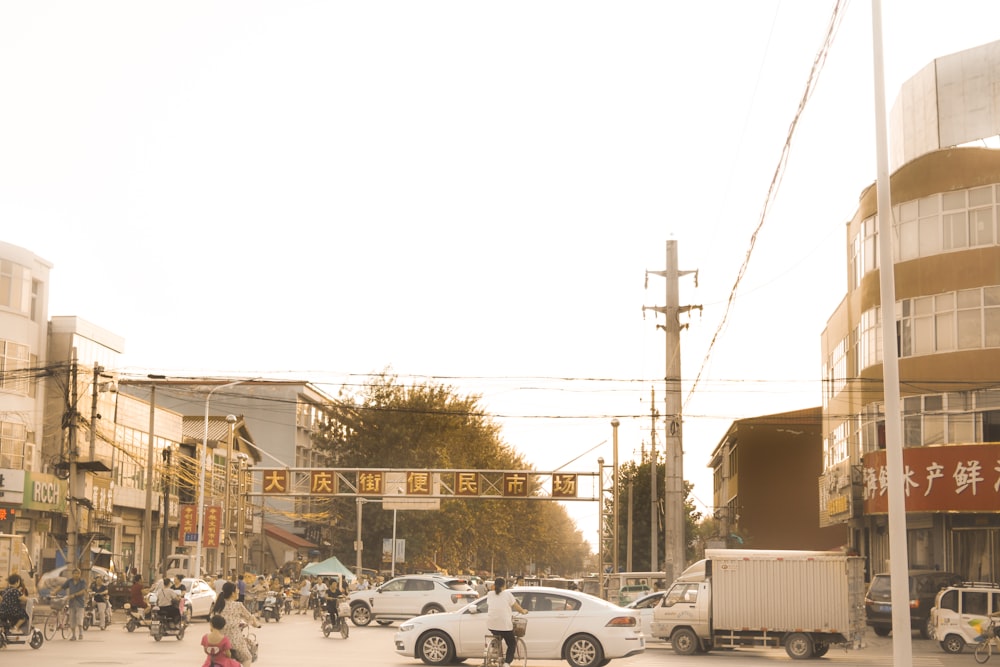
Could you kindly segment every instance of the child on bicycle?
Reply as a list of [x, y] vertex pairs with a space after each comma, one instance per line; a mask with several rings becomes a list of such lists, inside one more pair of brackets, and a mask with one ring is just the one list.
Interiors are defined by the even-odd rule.
[[222, 631], [226, 624], [226, 619], [220, 615], [213, 615], [210, 621], [211, 630], [203, 636], [201, 643], [207, 656], [203, 667], [241, 667], [240, 663], [231, 656], [231, 646], [229, 638], [224, 635]]
[[513, 628], [513, 609], [525, 615], [527, 612], [517, 601], [512, 593], [505, 589], [506, 582], [501, 576], [495, 579], [493, 590], [487, 592], [487, 626], [491, 633], [502, 638], [506, 646], [505, 658], [503, 667], [509, 667], [514, 658], [516, 650], [516, 639]]

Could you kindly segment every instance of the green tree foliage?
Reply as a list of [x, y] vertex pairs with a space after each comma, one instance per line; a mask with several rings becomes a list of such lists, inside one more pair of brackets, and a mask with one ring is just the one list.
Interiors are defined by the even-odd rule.
[[[337, 466], [388, 469], [526, 470], [532, 468], [522, 456], [502, 441], [501, 429], [480, 406], [481, 396], [459, 396], [452, 387], [430, 383], [400, 385], [396, 377], [383, 372], [354, 392], [341, 388], [338, 419], [323, 427], [315, 437], [315, 445], [331, 453]], [[534, 563], [539, 571], [547, 569], [564, 575], [580, 572], [589, 549], [562, 506], [550, 501], [442, 499], [440, 511], [397, 511], [397, 538], [406, 540], [406, 564], [397, 570], [425, 569], [438, 566], [453, 572], [466, 570], [520, 573]], [[381, 561], [383, 539], [391, 539], [393, 514], [375, 503], [363, 506], [364, 568], [387, 569]], [[354, 554], [357, 509], [354, 500], [338, 499], [333, 503], [336, 522], [334, 554]]]
[[[619, 515], [620, 533], [618, 537], [620, 568], [625, 569], [628, 544], [627, 524], [629, 515], [629, 487], [631, 486], [632, 544], [632, 566], [634, 571], [661, 571], [664, 557], [664, 491], [665, 464], [658, 462], [656, 470], [657, 524], [656, 540], [657, 548], [657, 562], [652, 568], [650, 563], [651, 513], [651, 463], [647, 461], [640, 464], [630, 462], [619, 466]], [[697, 511], [690, 495], [694, 485], [684, 481], [684, 496], [686, 556], [688, 564], [698, 558], [697, 543], [697, 526], [702, 514]]]

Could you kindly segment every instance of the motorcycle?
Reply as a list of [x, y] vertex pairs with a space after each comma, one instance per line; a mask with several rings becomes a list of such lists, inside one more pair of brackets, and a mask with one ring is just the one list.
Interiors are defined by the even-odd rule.
[[13, 631], [12, 626], [9, 622], [5, 621], [0, 622], [0, 648], [5, 648], [11, 644], [27, 644], [33, 649], [37, 649], [41, 647], [44, 641], [44, 636], [42, 630], [38, 629], [33, 626], [33, 610], [35, 602], [35, 598], [29, 598], [25, 606], [25, 610], [28, 616], [27, 620], [17, 632]]
[[336, 618], [332, 618], [329, 612], [324, 611], [321, 627], [324, 637], [328, 637], [333, 631], [338, 631], [343, 639], [347, 639], [349, 635], [349, 628], [347, 620], [350, 614], [350, 608], [344, 596], [338, 599], [338, 612]]
[[293, 594], [287, 590], [283, 592], [283, 613], [286, 615], [290, 615], [293, 610]]
[[268, 591], [261, 605], [260, 612], [261, 616], [266, 623], [270, 620], [279, 621], [281, 616], [280, 605], [276, 592], [272, 591]]
[[308, 606], [312, 609], [314, 620], [319, 620], [323, 617], [324, 611], [324, 596], [321, 591], [318, 590], [314, 587], [311, 592]]
[[182, 640], [184, 636], [187, 624], [184, 617], [183, 610], [176, 606], [162, 607], [158, 606], [152, 606], [150, 616], [151, 620], [150, 625], [150, 633], [154, 640], [158, 642], [165, 636], [175, 636], [178, 640]]
[[148, 613], [148, 609], [155, 605], [156, 595], [151, 593], [146, 596], [148, 608], [135, 608], [129, 603], [124, 603], [124, 608], [126, 615], [126, 621], [125, 628], [129, 633], [134, 632], [135, 629], [143, 627], [150, 627], [151, 623], [151, 617]]

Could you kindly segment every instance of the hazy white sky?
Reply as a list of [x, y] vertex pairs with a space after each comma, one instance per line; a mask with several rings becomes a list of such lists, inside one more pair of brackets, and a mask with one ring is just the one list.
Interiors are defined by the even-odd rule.
[[[664, 282], [643, 272], [664, 269], [666, 239], [677, 239], [681, 269], [699, 269], [699, 287], [682, 278], [681, 304], [703, 304], [682, 336], [682, 374], [686, 390], [700, 368], [760, 215], [777, 160], [835, 4], [830, 2], [385, 2], [146, 2], [0, 2], [0, 236], [53, 262], [50, 315], [77, 315], [126, 338], [125, 371], [174, 375], [271, 375], [339, 385], [387, 367], [404, 378], [432, 376], [482, 397], [504, 426], [505, 438], [540, 469], [595, 470], [598, 455], [611, 460], [611, 417], [620, 418], [620, 458], [632, 459], [649, 439], [651, 388], [662, 412], [665, 339], [642, 305], [664, 305]], [[767, 219], [725, 330], [685, 411], [685, 474], [701, 504], [712, 504], [708, 456], [734, 419], [820, 405], [820, 332], [846, 291], [845, 224], [875, 172], [870, 2], [848, 2], [829, 59], [799, 124], [781, 189]], [[996, 40], [1000, 2], [885, 0], [883, 10], [888, 105], [902, 83], [936, 57]], [[595, 504], [577, 502], [569, 508], [593, 543], [597, 524]]]

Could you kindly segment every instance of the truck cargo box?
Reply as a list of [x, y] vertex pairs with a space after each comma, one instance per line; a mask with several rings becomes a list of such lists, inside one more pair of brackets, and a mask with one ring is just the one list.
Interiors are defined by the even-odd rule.
[[838, 633], [850, 638], [864, 632], [864, 559], [835, 552], [735, 550], [708, 550], [705, 557], [710, 561], [714, 594], [712, 626], [716, 629], [736, 629]]

